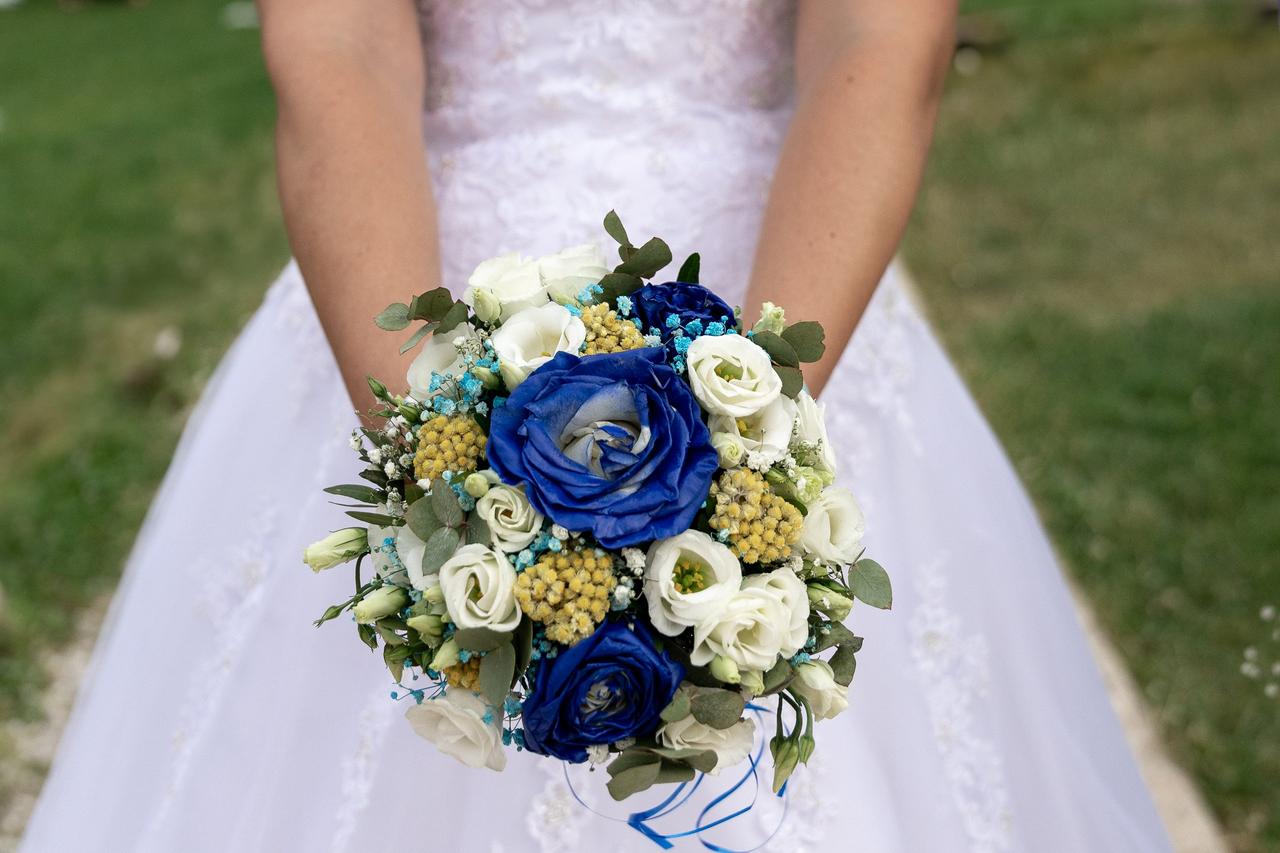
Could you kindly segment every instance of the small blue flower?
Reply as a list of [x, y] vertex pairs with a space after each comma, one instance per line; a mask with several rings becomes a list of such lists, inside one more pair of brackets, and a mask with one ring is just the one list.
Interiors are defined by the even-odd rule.
[[631, 298], [625, 295], [619, 295], [616, 300], [616, 309], [619, 315], [625, 317], [629, 316], [633, 308], [633, 304]]

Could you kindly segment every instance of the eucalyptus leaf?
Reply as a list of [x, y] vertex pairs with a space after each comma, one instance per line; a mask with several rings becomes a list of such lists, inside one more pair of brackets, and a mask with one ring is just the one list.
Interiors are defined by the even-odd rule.
[[840, 623], [830, 623], [825, 629], [818, 632], [814, 653], [818, 653], [835, 646], [851, 644], [859, 639], [846, 627]]
[[666, 722], [673, 722], [683, 719], [691, 713], [691, 698], [687, 690], [678, 689], [673, 696], [671, 701], [660, 713], [661, 719]]
[[492, 541], [491, 533], [487, 523], [478, 513], [472, 512], [467, 516], [466, 529], [466, 544], [481, 544], [487, 546], [491, 545]]
[[798, 368], [784, 365], [774, 364], [774, 370], [782, 381], [782, 393], [793, 400], [803, 390], [804, 382], [802, 373]]
[[460, 301], [456, 301], [440, 320], [436, 333], [441, 334], [449, 332], [468, 319], [469, 315], [469, 310], [467, 305]]
[[440, 567], [457, 551], [460, 541], [460, 535], [458, 530], [448, 527], [440, 527], [427, 539], [422, 560], [422, 570], [424, 574], [433, 574], [439, 571]]
[[371, 625], [363, 624], [359, 624], [357, 628], [360, 639], [373, 650], [376, 650], [378, 645], [376, 633]]
[[511, 634], [497, 632], [487, 628], [460, 628], [455, 631], [454, 638], [460, 648], [475, 652], [488, 652], [511, 642]]
[[401, 681], [403, 677], [403, 666], [405, 658], [398, 655], [398, 648], [394, 646], [389, 645], [384, 647], [383, 652], [384, 662], [388, 669], [394, 681], [397, 683]]
[[752, 334], [750, 340], [767, 352], [775, 363], [794, 368], [799, 366], [799, 358], [793, 347], [781, 337], [769, 331], [757, 331]]
[[432, 321], [441, 319], [450, 309], [454, 302], [452, 294], [445, 287], [439, 287], [415, 297], [410, 304], [409, 309], [410, 318], [415, 319]]
[[782, 339], [792, 346], [801, 362], [815, 362], [822, 358], [825, 351], [825, 332], [820, 323], [813, 321], [801, 321], [786, 327], [781, 334]]
[[840, 684], [847, 687], [853, 679], [856, 668], [856, 650], [850, 645], [840, 645], [828, 662], [831, 667], [835, 681]]
[[691, 697], [691, 713], [697, 721], [717, 729], [728, 729], [740, 720], [745, 707], [745, 700], [739, 692], [713, 688], [698, 688]]
[[398, 331], [404, 329], [409, 323], [409, 306], [403, 303], [393, 303], [375, 317], [375, 323], [379, 328], [389, 331]]
[[606, 771], [611, 776], [615, 776], [621, 773], [639, 766], [656, 763], [661, 760], [656, 750], [635, 746], [622, 752], [607, 766]]
[[452, 528], [460, 527], [465, 519], [458, 497], [451, 487], [444, 480], [438, 479], [433, 482], [430, 496], [431, 508], [441, 523]]
[[771, 695], [786, 687], [794, 676], [794, 670], [788, 660], [780, 658], [773, 667], [763, 675], [764, 695]]
[[873, 607], [886, 610], [892, 608], [892, 591], [890, 579], [884, 568], [871, 559], [863, 559], [854, 564], [849, 570], [848, 585], [856, 598]]
[[663, 757], [664, 759], [683, 762], [697, 770], [707, 773], [714, 769], [717, 762], [717, 754], [712, 750], [704, 750], [692, 748], [679, 749], [662, 747], [647, 747], [649, 751]]
[[700, 254], [695, 252], [688, 256], [679, 269], [677, 276], [677, 281], [687, 283], [698, 283], [700, 272]]
[[612, 272], [605, 275], [599, 283], [602, 289], [601, 300], [612, 303], [621, 295], [628, 295], [632, 293], [643, 285], [643, 281], [637, 276], [616, 272]]
[[607, 784], [608, 791], [615, 801], [621, 801], [650, 787], [657, 782], [662, 765], [659, 759], [651, 763], [639, 765], [622, 771], [611, 778]]
[[328, 487], [322, 490], [329, 494], [345, 497], [368, 504], [379, 504], [385, 501], [385, 492], [356, 484], [345, 484]]
[[435, 330], [438, 324], [433, 322], [423, 324], [414, 334], [399, 348], [399, 354], [403, 355], [412, 349], [429, 334]]
[[691, 766], [673, 761], [664, 760], [660, 765], [656, 783], [660, 784], [684, 782], [690, 781], [696, 777], [696, 770]]
[[481, 692], [489, 704], [501, 708], [514, 679], [516, 655], [512, 646], [508, 643], [490, 651], [481, 659], [479, 677]]
[[631, 243], [618, 215], [615, 210], [610, 210], [606, 215], [603, 223], [605, 231], [617, 242], [622, 246], [630, 247]]
[[429, 540], [434, 533], [443, 526], [433, 511], [431, 501], [424, 497], [410, 504], [405, 515], [405, 520], [411, 531], [423, 541]]
[[671, 262], [672, 256], [670, 249], [660, 238], [654, 237], [641, 246], [625, 261], [615, 268], [615, 272], [638, 276], [642, 278], [650, 278], [659, 270]]
[[403, 646], [407, 641], [403, 638], [399, 636], [389, 627], [378, 622], [374, 627], [378, 634], [388, 646]]
[[355, 510], [350, 510], [346, 512], [349, 517], [372, 525], [385, 527], [392, 526], [399, 526], [404, 524], [404, 520], [399, 518], [383, 514], [367, 512]]

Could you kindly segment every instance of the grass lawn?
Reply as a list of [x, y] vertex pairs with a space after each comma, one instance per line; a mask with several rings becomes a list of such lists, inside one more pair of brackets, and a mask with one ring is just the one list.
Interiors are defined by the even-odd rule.
[[[1036, 4], [973, 0], [967, 6], [1008, 38], [969, 75], [951, 80], [934, 159], [905, 250], [937, 324], [1031, 488], [1060, 548], [1138, 676], [1178, 756], [1193, 770], [1242, 851], [1280, 846], [1280, 704], [1239, 673], [1242, 651], [1266, 636], [1258, 609], [1280, 598], [1280, 261], [1273, 235], [1279, 193], [1280, 40], [1234, 5], [1162, 5], [1124, 0]], [[0, 521], [0, 716], [32, 717], [42, 677], [38, 659], [56, 652], [84, 606], [110, 590], [198, 389], [286, 257], [271, 172], [271, 102], [252, 30], [226, 30], [219, 4], [172, 0], [137, 7], [97, 2], [68, 12], [45, 0], [0, 12]], [[157, 356], [155, 342], [177, 330], [183, 343], [175, 358]]]

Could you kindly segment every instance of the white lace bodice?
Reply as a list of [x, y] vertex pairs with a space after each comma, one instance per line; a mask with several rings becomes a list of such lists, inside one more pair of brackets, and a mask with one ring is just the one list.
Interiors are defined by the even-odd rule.
[[480, 0], [464, 3], [423, 1], [421, 15], [428, 65], [426, 135], [435, 179], [447, 285], [457, 289], [477, 262], [503, 251], [544, 252], [604, 237], [600, 224], [606, 211], [615, 207], [635, 239], [657, 234], [672, 243], [677, 265], [686, 252], [700, 250], [707, 282], [733, 302], [745, 287], [754, 239], [789, 110], [792, 44], [791, 4], [774, 0], [652, 0], [645, 2], [582, 0]]

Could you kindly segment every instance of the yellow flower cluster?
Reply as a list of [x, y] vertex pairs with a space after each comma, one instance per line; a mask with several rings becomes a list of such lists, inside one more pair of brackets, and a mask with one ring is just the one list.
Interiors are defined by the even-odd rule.
[[715, 508], [709, 521], [711, 528], [717, 531], [728, 531], [727, 543], [743, 563], [772, 563], [790, 556], [791, 548], [800, 536], [803, 520], [797, 509], [773, 492], [760, 474], [744, 467], [724, 472], [711, 486], [710, 494], [715, 500]]
[[600, 303], [582, 309], [581, 318], [586, 328], [586, 335], [583, 353], [587, 355], [617, 352], [642, 348], [646, 345], [643, 335], [630, 321], [622, 318], [606, 303]]
[[479, 691], [480, 657], [473, 655], [467, 661], [443, 668], [443, 673], [451, 687], [474, 691]]
[[419, 445], [414, 458], [414, 470], [416, 479], [434, 480], [441, 477], [446, 471], [459, 472], [475, 470], [484, 454], [486, 437], [479, 424], [470, 415], [438, 416], [433, 417], [421, 426], [418, 432]]
[[520, 607], [531, 619], [544, 625], [548, 640], [570, 646], [591, 634], [604, 619], [610, 609], [610, 596], [616, 585], [613, 555], [595, 548], [547, 553], [518, 576], [515, 594]]

